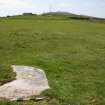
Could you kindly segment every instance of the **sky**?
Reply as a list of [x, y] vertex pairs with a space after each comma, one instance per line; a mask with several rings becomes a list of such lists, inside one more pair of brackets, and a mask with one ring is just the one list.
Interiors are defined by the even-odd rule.
[[105, 18], [105, 0], [0, 0], [0, 16], [16, 15], [29, 12], [33, 13], [37, 13], [40, 14], [40, 13], [52, 11], [52, 12], [57, 11], [63, 11], [73, 13], [84, 15], [99, 17]]

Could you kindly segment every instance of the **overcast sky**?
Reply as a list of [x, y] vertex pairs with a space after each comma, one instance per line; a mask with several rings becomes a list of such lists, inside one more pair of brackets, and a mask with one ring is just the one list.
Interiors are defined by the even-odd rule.
[[92, 16], [103, 17], [105, 18], [105, 0], [0, 0], [0, 16], [4, 16], [11, 15], [21, 14], [25, 12], [39, 13], [51, 11], [64, 11], [80, 14], [88, 15]]

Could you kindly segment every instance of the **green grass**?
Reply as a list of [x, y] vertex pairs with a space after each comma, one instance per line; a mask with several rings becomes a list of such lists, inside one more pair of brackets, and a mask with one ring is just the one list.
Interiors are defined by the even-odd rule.
[[[0, 22], [0, 80], [4, 80], [8, 79], [11, 80], [15, 78], [15, 76], [10, 67], [12, 64], [21, 65], [38, 66], [45, 70], [51, 87], [51, 91], [44, 93], [53, 100], [56, 100], [57, 105], [62, 104], [73, 105], [105, 105], [105, 24], [95, 23], [90, 22], [86, 21], [66, 20], [50, 20], [18, 19], [2, 19]], [[31, 102], [21, 103], [15, 102], [15, 105], [37, 105], [36, 102]], [[6, 102], [1, 102], [0, 100], [0, 105], [14, 105], [14, 103]], [[50, 104], [51, 105], [56, 105], [56, 104]]]

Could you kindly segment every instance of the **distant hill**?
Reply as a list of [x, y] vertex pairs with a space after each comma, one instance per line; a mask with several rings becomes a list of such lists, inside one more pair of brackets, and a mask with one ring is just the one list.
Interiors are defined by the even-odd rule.
[[[44, 20], [68, 20], [72, 19], [77, 20], [85, 20], [94, 21], [103, 22], [101, 23], [105, 22], [105, 19], [104, 18], [92, 17], [93, 16], [80, 15], [72, 13], [66, 12], [58, 11], [56, 12], [49, 12], [38, 15], [39, 14], [28, 13], [24, 13], [21, 15], [7, 16], [6, 18], [9, 19], [7, 18], [12, 19], [29, 19]], [[1, 18], [0, 19], [2, 19], [5, 17]]]
[[43, 13], [42, 16], [53, 16], [51, 15], [56, 16], [72, 16], [70, 15], [74, 16], [75, 14], [67, 12], [64, 12], [58, 11], [56, 12], [51, 12]]
[[86, 20], [105, 20], [104, 18], [92, 17], [93, 16], [80, 15], [67, 12], [56, 11], [58, 12], [53, 12], [43, 13], [42, 16], [61, 16], [73, 19], [77, 19]]

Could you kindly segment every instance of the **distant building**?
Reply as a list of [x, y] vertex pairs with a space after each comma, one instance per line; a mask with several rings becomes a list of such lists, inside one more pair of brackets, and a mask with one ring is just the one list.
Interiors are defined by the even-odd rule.
[[36, 14], [28, 13], [23, 13], [23, 16], [31, 16]]

